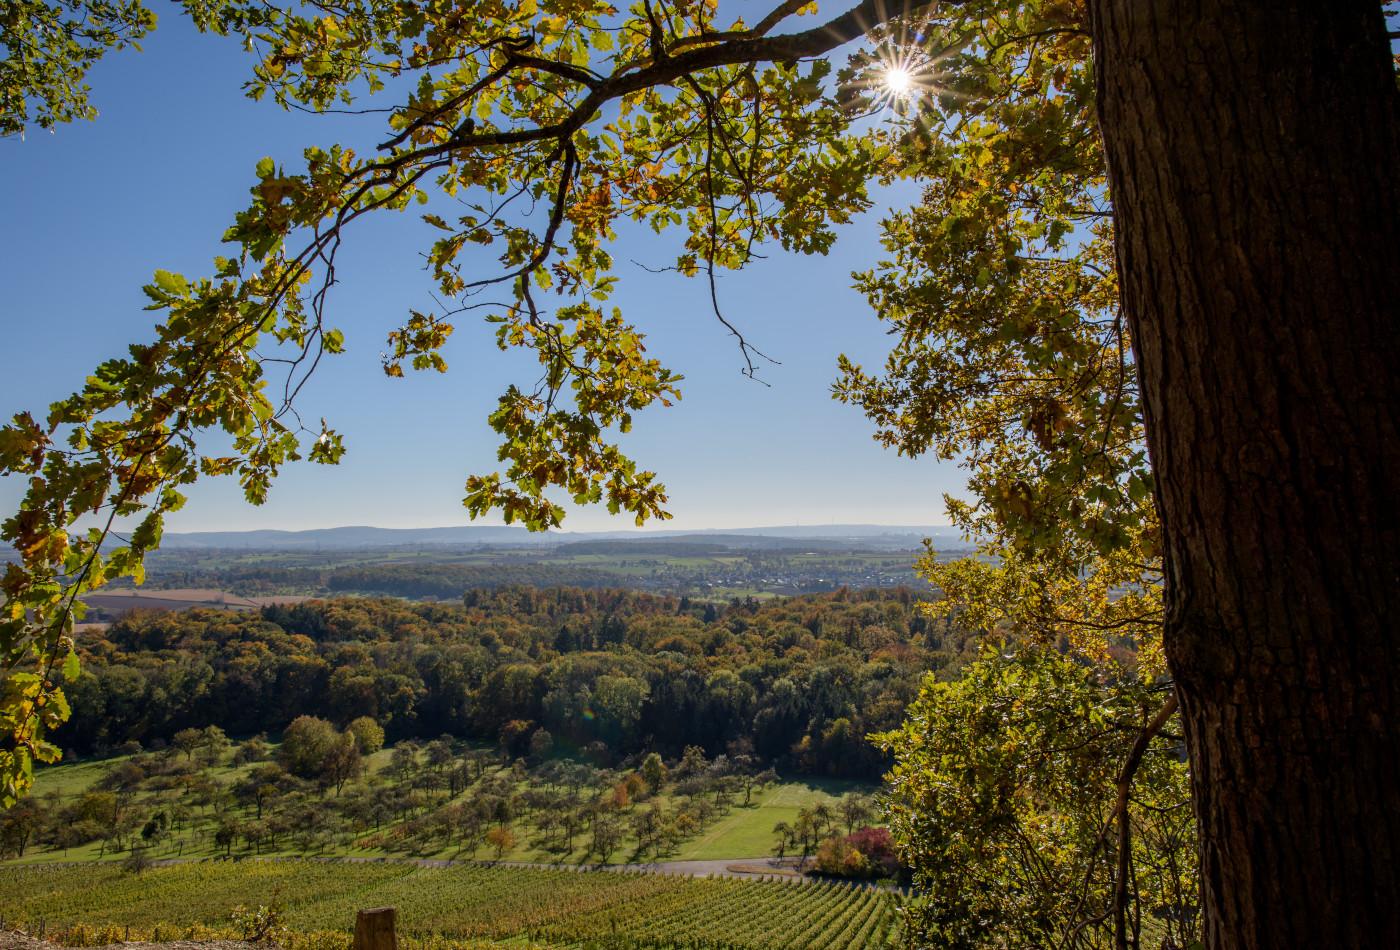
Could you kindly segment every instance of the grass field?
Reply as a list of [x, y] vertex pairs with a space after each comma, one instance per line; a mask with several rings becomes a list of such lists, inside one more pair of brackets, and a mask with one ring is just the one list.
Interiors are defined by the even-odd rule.
[[37, 769], [33, 794], [37, 796], [59, 795], [66, 797], [78, 795], [92, 787], [113, 763], [122, 761], [125, 756], [101, 760], [91, 760], [54, 766], [41, 766]]
[[871, 788], [857, 783], [835, 780], [811, 779], [806, 781], [779, 784], [756, 794], [751, 807], [737, 807], [704, 833], [685, 843], [676, 856], [675, 860], [707, 860], [760, 857], [772, 853], [774, 841], [773, 828], [778, 822], [794, 823], [799, 809], [823, 802], [834, 804], [839, 796], [849, 791], [868, 792]]
[[850, 950], [888, 946], [896, 925], [897, 896], [884, 890], [827, 884], [701, 879], [638, 873], [479, 867], [428, 868], [405, 862], [359, 863], [299, 861], [246, 861], [181, 864], [128, 874], [111, 865], [0, 869], [0, 914], [8, 924], [35, 928], [41, 920], [48, 934], [79, 944], [126, 938], [171, 939], [180, 937], [247, 936], [233, 920], [236, 907], [277, 906], [291, 935], [282, 942], [294, 949], [345, 947], [357, 908], [396, 906], [400, 934], [434, 946], [510, 946], [733, 950]]

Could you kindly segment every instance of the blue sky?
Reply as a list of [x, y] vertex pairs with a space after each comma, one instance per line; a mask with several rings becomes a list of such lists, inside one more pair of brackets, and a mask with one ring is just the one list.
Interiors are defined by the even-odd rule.
[[[99, 120], [1, 141], [0, 320], [7, 359], [0, 380], [0, 412], [39, 411], [75, 388], [96, 363], [149, 336], [153, 320], [140, 289], [156, 268], [205, 274], [235, 210], [245, 206], [255, 164], [264, 154], [292, 164], [307, 145], [370, 144], [382, 137], [381, 117], [309, 116], [246, 100], [239, 89], [252, 63], [235, 42], [196, 34], [164, 4], [159, 28], [140, 53], [111, 54], [90, 73]], [[828, 398], [838, 352], [876, 366], [889, 342], [848, 275], [877, 259], [878, 213], [844, 227], [838, 247], [828, 258], [787, 255], [777, 248], [743, 273], [721, 275], [720, 290], [727, 316], [782, 365], [764, 368], [769, 388], [740, 377], [740, 353], [711, 313], [704, 283], [642, 270], [631, 259], [655, 266], [670, 263], [669, 244], [648, 233], [627, 234], [614, 250], [622, 285], [615, 302], [647, 331], [650, 351], [686, 377], [679, 406], [642, 412], [625, 446], [669, 486], [675, 528], [859, 522], [924, 525], [946, 523], [942, 494], [960, 489], [962, 476], [952, 464], [899, 458], [871, 440], [872, 426], [858, 411]], [[431, 309], [431, 282], [420, 261], [433, 232], [412, 213], [357, 224], [341, 255], [329, 319], [346, 332], [348, 354], [326, 361], [300, 400], [304, 418], [324, 417], [347, 436], [348, 455], [339, 467], [299, 465], [285, 470], [264, 507], [248, 507], [230, 480], [198, 485], [169, 529], [311, 528], [350, 524], [409, 527], [468, 523], [460, 498], [466, 474], [496, 470], [495, 441], [484, 419], [506, 384], [534, 380], [527, 366], [495, 349], [489, 328], [464, 315], [446, 353], [450, 372], [386, 379], [378, 366], [384, 338], [410, 308]], [[630, 528], [630, 522], [586, 507], [570, 511], [565, 530]], [[13, 510], [23, 486], [0, 478], [0, 509]], [[915, 190], [907, 185], [882, 196], [885, 202], [910, 201]]]

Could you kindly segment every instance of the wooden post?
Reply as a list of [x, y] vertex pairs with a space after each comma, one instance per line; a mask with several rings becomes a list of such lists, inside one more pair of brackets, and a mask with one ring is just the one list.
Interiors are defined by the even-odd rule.
[[392, 907], [361, 910], [357, 913], [353, 950], [397, 950], [396, 933], [396, 910]]

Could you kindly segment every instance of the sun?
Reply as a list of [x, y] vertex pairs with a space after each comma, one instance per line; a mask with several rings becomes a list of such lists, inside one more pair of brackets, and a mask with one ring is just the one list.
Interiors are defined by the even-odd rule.
[[883, 74], [882, 80], [887, 93], [893, 98], [903, 99], [912, 94], [915, 83], [915, 79], [912, 73], [903, 66], [896, 65], [887, 68]]
[[901, 114], [917, 109], [920, 99], [938, 92], [936, 61], [917, 48], [888, 48], [877, 54], [871, 68], [859, 85], [864, 88], [871, 104], [878, 110], [887, 110]]
[[869, 52], [864, 52], [852, 63], [858, 67], [839, 89], [844, 106], [871, 116], [885, 115], [903, 119], [918, 116], [934, 107], [950, 94], [940, 80], [946, 75], [941, 66], [949, 53], [933, 56], [918, 46], [887, 44]]

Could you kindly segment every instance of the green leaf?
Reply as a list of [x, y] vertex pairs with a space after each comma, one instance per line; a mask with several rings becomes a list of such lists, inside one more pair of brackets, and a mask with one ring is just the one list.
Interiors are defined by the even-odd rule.
[[157, 270], [154, 275], [155, 286], [171, 296], [182, 298], [187, 297], [189, 293], [188, 283], [182, 275], [164, 270]]

